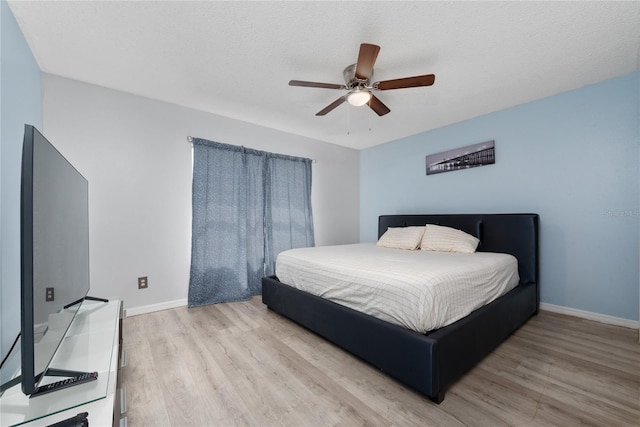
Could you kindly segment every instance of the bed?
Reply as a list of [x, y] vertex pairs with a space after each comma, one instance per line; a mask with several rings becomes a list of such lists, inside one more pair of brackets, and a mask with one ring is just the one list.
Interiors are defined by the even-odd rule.
[[539, 310], [538, 259], [538, 227], [539, 219], [537, 214], [454, 214], [450, 215], [384, 215], [379, 217], [378, 236], [382, 236], [389, 227], [419, 226], [433, 224], [456, 228], [480, 239], [477, 251], [511, 254], [516, 258], [519, 276], [519, 284], [507, 293], [449, 325], [423, 333], [368, 315], [280, 282], [276, 276], [262, 278], [262, 301], [272, 310], [296, 322], [353, 354], [437, 403], [444, 401], [446, 389], [481, 360]]

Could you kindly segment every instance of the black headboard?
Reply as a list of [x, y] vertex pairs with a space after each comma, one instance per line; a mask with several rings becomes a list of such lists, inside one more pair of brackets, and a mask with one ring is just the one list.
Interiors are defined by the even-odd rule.
[[475, 236], [480, 240], [478, 251], [505, 253], [511, 254], [517, 258], [521, 284], [534, 283], [539, 285], [538, 248], [538, 238], [539, 218], [538, 214], [478, 214], [420, 215], [383, 215], [379, 217], [378, 238], [390, 227], [417, 226], [428, 224], [433, 224], [451, 227], [458, 229]]

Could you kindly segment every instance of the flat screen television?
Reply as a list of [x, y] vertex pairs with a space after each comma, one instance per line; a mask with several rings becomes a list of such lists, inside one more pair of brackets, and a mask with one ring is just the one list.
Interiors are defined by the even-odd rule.
[[79, 372], [58, 370], [50, 364], [89, 289], [89, 235], [88, 182], [66, 158], [33, 126], [25, 125], [22, 155], [21, 193], [21, 281], [20, 376], [13, 379], [13, 383], [21, 382], [23, 394], [31, 395], [38, 390], [38, 385], [45, 376], [76, 376]]

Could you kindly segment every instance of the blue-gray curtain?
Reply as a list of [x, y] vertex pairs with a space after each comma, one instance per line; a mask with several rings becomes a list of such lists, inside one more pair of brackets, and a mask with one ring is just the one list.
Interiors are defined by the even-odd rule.
[[314, 245], [313, 224], [311, 208], [311, 160], [271, 153], [194, 138], [192, 245], [191, 268], [188, 301], [190, 307], [222, 302], [245, 300], [261, 293], [261, 277], [274, 273], [276, 256], [283, 250]]

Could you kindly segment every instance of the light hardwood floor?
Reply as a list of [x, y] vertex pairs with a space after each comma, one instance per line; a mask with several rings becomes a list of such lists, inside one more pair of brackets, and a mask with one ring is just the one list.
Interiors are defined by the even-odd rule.
[[438, 406], [351, 355], [266, 308], [258, 296], [246, 302], [221, 304], [191, 309], [179, 308], [124, 319], [124, 347], [127, 353], [127, 367], [123, 369], [122, 378], [127, 391], [127, 414], [129, 426], [447, 426], [562, 426], [585, 425], [608, 426], [640, 426], [640, 347], [635, 330], [544, 312], [534, 317], [491, 354], [448, 390], [444, 402]]

